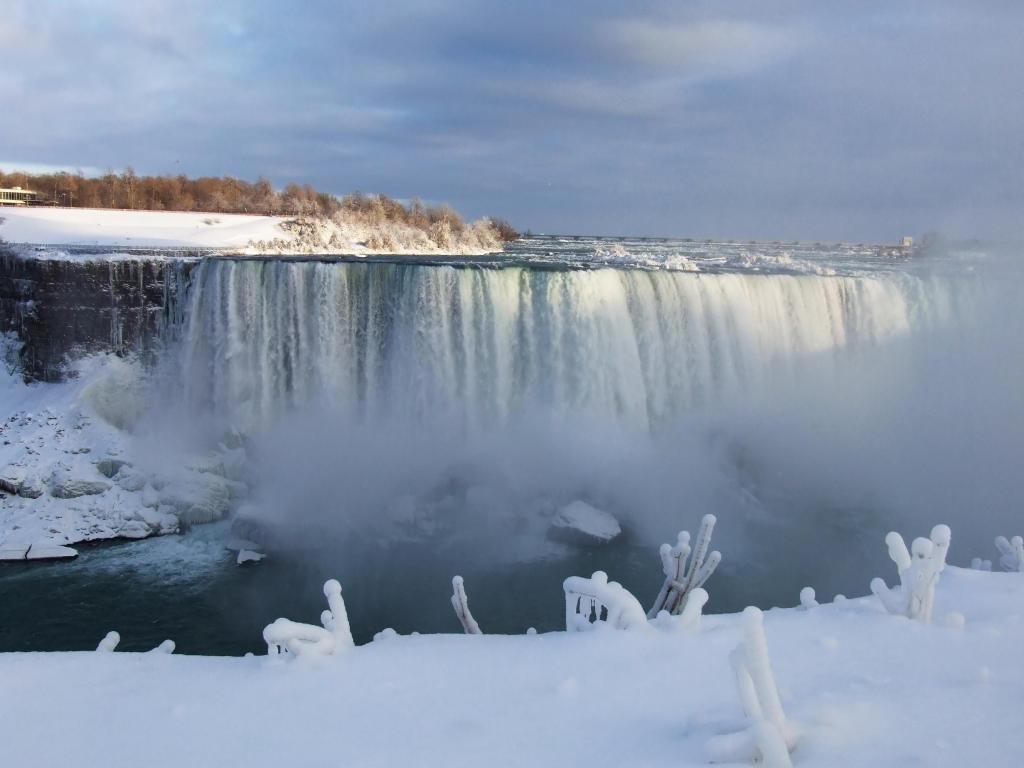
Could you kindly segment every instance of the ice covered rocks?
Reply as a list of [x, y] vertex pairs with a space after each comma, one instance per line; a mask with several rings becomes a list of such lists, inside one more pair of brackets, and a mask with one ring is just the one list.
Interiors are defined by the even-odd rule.
[[174, 508], [178, 517], [183, 523], [190, 524], [210, 522], [224, 517], [230, 509], [230, 491], [226, 482], [222, 477], [207, 473], [187, 472], [179, 475], [168, 482], [159, 491], [160, 506], [168, 505]]
[[576, 500], [558, 510], [553, 519], [548, 533], [554, 538], [572, 543], [586, 545], [598, 545], [610, 543], [622, 535], [622, 529], [615, 517], [580, 500]]
[[102, 480], [89, 478], [80, 473], [62, 469], [57, 469], [53, 474], [50, 482], [51, 492], [54, 497], [66, 499], [77, 498], [84, 496], [102, 494], [111, 488], [110, 484]]
[[266, 556], [264, 554], [248, 549], [240, 549], [237, 554], [236, 563], [238, 565], [242, 565], [250, 562], [255, 563], [263, 560]]
[[123, 467], [130, 466], [130, 463], [124, 460], [113, 457], [106, 457], [96, 462], [96, 468], [101, 474], [109, 479], [115, 477]]
[[0, 491], [30, 499], [38, 498], [43, 495], [45, 488], [37, 475], [22, 467], [9, 466], [0, 473]]

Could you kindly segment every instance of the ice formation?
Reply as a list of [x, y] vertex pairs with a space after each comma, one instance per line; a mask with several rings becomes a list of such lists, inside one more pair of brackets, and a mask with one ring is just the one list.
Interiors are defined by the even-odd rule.
[[763, 613], [752, 605], [743, 611], [744, 639], [729, 656], [734, 670], [740, 699], [750, 727], [738, 733], [713, 737], [706, 747], [713, 762], [728, 762], [758, 760], [770, 768], [791, 768], [790, 752], [795, 748], [799, 738], [799, 731], [785, 716], [771, 667], [763, 624]]
[[951, 535], [949, 527], [945, 525], [937, 525], [932, 530], [930, 539], [919, 537], [912, 542], [911, 551], [908, 551], [902, 536], [895, 532], [890, 532], [885, 539], [890, 557], [897, 566], [901, 584], [898, 588], [889, 589], [882, 578], [876, 578], [871, 581], [871, 590], [880, 600], [888, 613], [905, 616], [928, 624], [931, 620], [934, 600], [935, 587], [945, 566]]
[[566, 632], [583, 631], [601, 627], [617, 629], [635, 629], [647, 626], [647, 617], [641, 605], [634, 596], [617, 582], [609, 582], [607, 574], [597, 570], [590, 578], [568, 577], [563, 584], [566, 604]]
[[621, 526], [614, 516], [580, 500], [576, 500], [558, 510], [552, 521], [552, 533], [588, 543], [608, 543], [619, 537], [622, 532]]
[[466, 634], [477, 635], [482, 634], [480, 627], [470, 611], [468, 604], [468, 600], [464, 586], [464, 579], [460, 576], [455, 576], [452, 581], [453, 587], [453, 594], [451, 598], [452, 605], [465, 633]]
[[663, 572], [666, 578], [658, 597], [647, 615], [651, 618], [657, 616], [660, 611], [666, 610], [673, 615], [678, 615], [684, 610], [688, 597], [693, 590], [703, 585], [711, 575], [721, 560], [721, 553], [715, 550], [708, 554], [712, 533], [717, 520], [714, 515], [708, 514], [703, 517], [696, 544], [691, 557], [690, 536], [689, 531], [682, 531], [678, 534], [676, 546], [663, 544], [660, 549]]
[[313, 656], [322, 656], [331, 655], [354, 645], [344, 602], [341, 593], [341, 586], [337, 580], [331, 579], [324, 583], [323, 590], [330, 608], [321, 614], [321, 626], [299, 623], [281, 617], [263, 629], [263, 636], [268, 648], [268, 655]]
[[109, 631], [104, 637], [97, 646], [96, 651], [99, 652], [113, 652], [116, 648], [120, 641], [120, 636], [118, 632], [114, 631]]
[[1019, 572], [1024, 573], [1024, 537], [1020, 536], [1016, 536], [1008, 540], [1006, 537], [1000, 536], [995, 539], [995, 544], [1000, 553], [999, 563], [1004, 570], [1010, 572]]
[[808, 586], [801, 589], [799, 597], [800, 597], [800, 608], [807, 609], [818, 607], [819, 603], [816, 599], [816, 593], [814, 589]]

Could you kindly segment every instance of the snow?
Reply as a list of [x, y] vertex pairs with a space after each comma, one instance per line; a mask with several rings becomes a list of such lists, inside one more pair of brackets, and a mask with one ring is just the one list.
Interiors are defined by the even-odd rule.
[[[167, 766], [224, 764], [276, 768], [283, 758], [296, 765], [423, 766], [706, 766], [710, 741], [747, 727], [730, 657], [746, 632], [742, 615], [705, 616], [698, 631], [549, 633], [532, 636], [394, 635], [334, 656], [286, 661], [281, 657], [222, 658], [116, 652], [0, 654], [0, 738], [6, 765], [60, 765], [70, 758], [81, 766]], [[870, 768], [924, 764], [932, 768], [1017, 764], [1024, 744], [1020, 723], [1020, 693], [1024, 684], [1024, 579], [1019, 574], [979, 572], [948, 566], [936, 590], [936, 616], [962, 613], [964, 628], [929, 625], [887, 614], [874, 596], [804, 610], [774, 609], [763, 614], [767, 651], [785, 716], [801, 733], [791, 761], [800, 768]]]
[[[74, 557], [77, 552], [70, 546], [79, 542], [138, 538], [178, 532], [180, 523], [206, 522], [224, 517], [231, 508], [233, 498], [247, 488], [243, 482], [228, 479], [224, 474], [240, 475], [245, 451], [223, 448], [206, 456], [183, 456], [180, 461], [150, 467], [133, 462], [134, 437], [120, 418], [127, 409], [125, 380], [133, 378], [132, 365], [110, 355], [81, 359], [76, 365], [77, 377], [62, 383], [26, 383], [4, 368], [0, 374], [0, 454], [0, 560], [46, 559]], [[104, 395], [112, 386], [122, 393], [121, 408], [108, 412]]]
[[126, 256], [117, 252], [85, 256], [64, 251], [60, 247], [94, 247], [146, 249], [187, 249], [244, 255], [375, 254], [436, 254], [480, 255], [501, 251], [502, 247], [491, 229], [482, 222], [470, 225], [443, 247], [429, 237], [426, 231], [398, 222], [371, 223], [342, 216], [333, 219], [216, 213], [38, 207], [0, 208], [0, 240], [14, 245], [35, 246], [29, 256], [38, 259], [100, 258], [115, 260]]
[[184, 212], [25, 207], [0, 209], [0, 238], [10, 243], [42, 245], [88, 245], [134, 247], [217, 248], [245, 248], [251, 241], [281, 238], [284, 233], [280, 226], [288, 218], [270, 216]]

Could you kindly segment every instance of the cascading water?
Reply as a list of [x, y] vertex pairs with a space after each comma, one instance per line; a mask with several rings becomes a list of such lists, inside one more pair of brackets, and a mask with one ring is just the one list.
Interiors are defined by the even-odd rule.
[[690, 410], [759, 396], [791, 381], [805, 362], [822, 365], [947, 320], [955, 305], [953, 292], [943, 281], [901, 273], [861, 276], [713, 273], [607, 268], [591, 270], [306, 261], [210, 259], [193, 272], [182, 353], [184, 379], [188, 400], [249, 431], [269, 426], [288, 409], [323, 405], [360, 419], [447, 417], [469, 427], [502, 426], [526, 409], [579, 413], [644, 429], [654, 428]]

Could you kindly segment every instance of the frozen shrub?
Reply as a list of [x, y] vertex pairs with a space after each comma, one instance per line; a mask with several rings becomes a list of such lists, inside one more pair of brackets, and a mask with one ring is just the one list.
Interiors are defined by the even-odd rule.
[[263, 636], [268, 648], [268, 655], [315, 656], [331, 655], [354, 645], [339, 582], [333, 579], [324, 583], [324, 593], [328, 601], [329, 609], [320, 614], [323, 627], [295, 622], [280, 617], [264, 629]]
[[120, 641], [120, 636], [118, 632], [114, 631], [109, 631], [104, 637], [97, 646], [96, 651], [99, 652], [113, 652], [116, 648]]
[[814, 589], [808, 586], [803, 588], [800, 592], [800, 608], [807, 609], [818, 607], [819, 603], [816, 599], [816, 593]]
[[736, 678], [738, 692], [749, 727], [738, 733], [714, 737], [708, 742], [707, 749], [713, 762], [757, 761], [772, 768], [791, 768], [790, 753], [800, 739], [798, 729], [786, 719], [771, 667], [761, 611], [753, 606], [743, 611], [744, 639], [729, 656]]
[[470, 611], [468, 604], [468, 599], [465, 591], [463, 578], [460, 576], [455, 576], [452, 581], [453, 587], [453, 594], [451, 598], [452, 605], [465, 633], [466, 634], [477, 635], [482, 634], [481, 629]]
[[920, 537], [914, 540], [909, 552], [901, 535], [891, 531], [885, 539], [890, 557], [897, 566], [901, 585], [890, 590], [881, 578], [874, 578], [871, 583], [871, 589], [889, 613], [904, 616], [927, 623], [931, 621], [935, 588], [945, 564], [951, 537], [950, 528], [945, 525], [937, 525], [932, 530], [930, 539]]
[[999, 562], [1004, 571], [1024, 573], [1024, 537], [1016, 536], [1009, 540], [1006, 537], [1000, 536], [995, 539], [995, 544], [1000, 553]]
[[711, 575], [721, 560], [721, 553], [714, 551], [708, 554], [712, 533], [717, 520], [715, 516], [708, 514], [703, 517], [696, 545], [691, 557], [690, 535], [688, 531], [682, 531], [678, 534], [676, 546], [663, 544], [660, 549], [660, 554], [665, 581], [661, 590], [650, 610], [647, 614], [650, 619], [656, 616], [664, 609], [673, 615], [678, 615], [684, 610], [688, 597], [693, 590], [703, 585]]
[[635, 597], [617, 582], [609, 582], [606, 572], [597, 571], [590, 578], [578, 577], [568, 577], [563, 584], [566, 603], [566, 631], [584, 631], [604, 626], [615, 629], [635, 629], [647, 626], [647, 617], [642, 607]]

